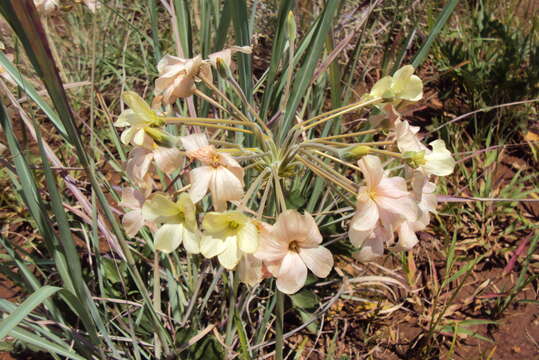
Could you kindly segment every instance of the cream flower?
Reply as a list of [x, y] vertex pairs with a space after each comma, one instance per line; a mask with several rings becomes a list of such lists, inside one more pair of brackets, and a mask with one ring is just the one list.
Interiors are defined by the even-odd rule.
[[134, 237], [144, 225], [144, 218], [142, 212], [142, 207], [145, 201], [145, 195], [141, 192], [132, 188], [123, 188], [121, 195], [121, 201], [118, 205], [131, 210], [128, 212], [126, 212], [122, 218], [122, 224], [126, 233], [130, 237]]
[[185, 137], [179, 137], [182, 143], [188, 157], [199, 160], [204, 165], [191, 170], [189, 174], [191, 186], [190, 195], [195, 203], [201, 200], [209, 190], [211, 193], [213, 203], [215, 210], [220, 211], [226, 209], [226, 201], [240, 200], [243, 196], [243, 183], [244, 171], [240, 164], [230, 155], [223, 153], [219, 153], [215, 147], [209, 144], [206, 136], [202, 134], [193, 134]]
[[200, 253], [200, 239], [196, 219], [196, 213], [195, 206], [187, 193], [181, 193], [176, 202], [171, 201], [164, 193], [154, 193], [144, 203], [142, 210], [145, 219], [158, 223], [163, 224], [154, 235], [155, 248], [165, 253], [170, 253], [177, 249], [182, 242], [187, 252], [195, 254]]
[[162, 97], [163, 103], [168, 104], [172, 104], [179, 98], [184, 98], [193, 95], [196, 88], [195, 83], [197, 75], [202, 72], [201, 76], [211, 76], [211, 71], [208, 66], [199, 55], [191, 59], [185, 59], [169, 55], [165, 55], [159, 62], [157, 66], [159, 73], [159, 77], [155, 82], [155, 94]]
[[130, 143], [136, 146], [141, 146], [149, 149], [153, 149], [155, 144], [154, 140], [149, 133], [158, 133], [159, 131], [155, 128], [163, 126], [164, 122], [150, 107], [140, 96], [133, 92], [127, 90], [122, 96], [129, 109], [123, 111], [113, 125], [117, 127], [128, 127], [121, 134], [121, 142], [126, 145]]
[[403, 221], [416, 221], [418, 217], [418, 208], [412, 194], [408, 192], [405, 179], [400, 177], [386, 177], [379, 158], [372, 155], [366, 155], [357, 162], [366, 181], [366, 186], [362, 186], [359, 190], [357, 198], [357, 208], [349, 229], [349, 236], [352, 243], [358, 247], [364, 247], [366, 252], [377, 254], [383, 253], [384, 244], [392, 241], [393, 229]]
[[48, 14], [54, 11], [59, 5], [59, 0], [34, 0], [34, 3], [39, 13]]
[[421, 80], [418, 76], [414, 75], [414, 68], [410, 65], [406, 65], [398, 70], [391, 76], [386, 76], [376, 82], [367, 97], [370, 98], [381, 98], [391, 100], [394, 104], [398, 104], [402, 100], [417, 102], [423, 97], [423, 85]]
[[207, 258], [211, 258], [217, 256], [219, 261], [224, 268], [231, 270], [235, 268], [242, 258], [244, 254], [253, 254], [257, 249], [259, 240], [259, 236], [257, 227], [252, 219], [238, 211], [229, 211], [221, 213], [215, 212], [210, 212], [205, 215], [202, 223], [203, 235], [201, 246], [201, 253]]
[[277, 288], [284, 293], [291, 294], [295, 293], [304, 286], [307, 276], [307, 269], [311, 270], [315, 275], [321, 278], [327, 277], [333, 267], [334, 261], [331, 252], [326, 248], [320, 245], [322, 241], [322, 236], [312, 216], [306, 212], [303, 216], [294, 210], [287, 210], [279, 215], [275, 224], [261, 232], [261, 242], [255, 256], [264, 262], [268, 270], [276, 279]]
[[7, 148], [4, 144], [0, 143], [0, 155], [2, 155], [7, 149]]
[[419, 131], [419, 127], [412, 126], [405, 120], [396, 119], [395, 124], [395, 128], [397, 140], [397, 144], [399, 151], [405, 155], [412, 163], [427, 175], [445, 176], [449, 175], [453, 172], [455, 165], [455, 161], [452, 156], [451, 152], [447, 149], [443, 140], [438, 139], [430, 143], [432, 150], [423, 144], [419, 139], [417, 135]]

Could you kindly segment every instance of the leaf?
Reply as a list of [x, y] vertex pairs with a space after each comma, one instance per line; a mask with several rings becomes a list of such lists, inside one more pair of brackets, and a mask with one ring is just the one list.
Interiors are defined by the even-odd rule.
[[86, 358], [77, 354], [71, 349], [62, 347], [30, 332], [20, 328], [16, 328], [11, 331], [10, 335], [20, 341], [37, 347], [45, 351], [67, 357], [67, 358], [77, 360], [86, 360]]
[[3, 340], [10, 332], [13, 329], [23, 321], [25, 317], [31, 313], [37, 306], [41, 305], [44, 301], [57, 292], [62, 289], [58, 287], [48, 286], [42, 287], [32, 294], [6, 318], [0, 321], [0, 340]]
[[423, 44], [413, 60], [412, 65], [416, 68], [420, 66], [426, 58], [434, 41], [445, 24], [451, 15], [455, 8], [458, 3], [458, 0], [449, 0], [440, 14], [433, 28], [429, 34], [424, 44]]
[[305, 60], [297, 73], [285, 113], [284, 117], [279, 125], [279, 138], [283, 139], [290, 129], [296, 114], [296, 111], [309, 86], [317, 64], [321, 56], [325, 41], [331, 27], [333, 17], [336, 11], [340, 7], [341, 0], [327, 1], [320, 18], [315, 34], [308, 47], [309, 50], [305, 56]]
[[315, 308], [319, 303], [320, 305], [320, 300], [316, 294], [308, 290], [304, 289], [299, 292], [295, 294], [290, 296], [291, 299], [294, 306], [299, 308], [306, 309], [311, 309]]

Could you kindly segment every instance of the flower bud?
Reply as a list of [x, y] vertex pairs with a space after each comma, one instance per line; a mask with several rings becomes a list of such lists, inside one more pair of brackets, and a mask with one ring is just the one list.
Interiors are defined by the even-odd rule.
[[365, 155], [370, 154], [372, 149], [368, 146], [364, 145], [356, 145], [344, 149], [344, 150], [341, 156], [342, 157], [347, 160], [355, 160], [359, 159]]
[[297, 29], [295, 20], [294, 15], [292, 11], [291, 10], [288, 14], [287, 21], [287, 25], [288, 37], [290, 41], [291, 42], [292, 42], [296, 39]]

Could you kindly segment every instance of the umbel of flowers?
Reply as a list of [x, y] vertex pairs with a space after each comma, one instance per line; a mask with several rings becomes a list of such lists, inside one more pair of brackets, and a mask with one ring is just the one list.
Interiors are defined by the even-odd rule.
[[[182, 247], [190, 255], [216, 259], [224, 269], [236, 271], [244, 283], [254, 286], [268, 277], [275, 278], [276, 287], [283, 293], [293, 294], [304, 286], [309, 271], [319, 278], [327, 277], [333, 268], [334, 258], [324, 241], [314, 216], [305, 211], [288, 208], [286, 200], [292, 181], [306, 170], [323, 179], [342, 197], [355, 202], [355, 212], [348, 224], [349, 241], [357, 248], [355, 255], [360, 261], [370, 261], [384, 254], [385, 249], [409, 250], [419, 242], [416, 233], [428, 227], [431, 213], [436, 211], [435, 177], [451, 174], [455, 163], [443, 140], [435, 140], [427, 144], [422, 143], [418, 129], [400, 117], [399, 110], [423, 97], [423, 84], [410, 64], [381, 79], [357, 102], [296, 123], [284, 139], [279, 138], [260, 117], [253, 105], [249, 104], [234, 79], [232, 57], [235, 52], [250, 53], [249, 47], [235, 47], [210, 55], [206, 60], [199, 56], [187, 59], [166, 55], [158, 65], [159, 76], [155, 84], [154, 109], [134, 92], [124, 92], [123, 98], [128, 107], [118, 118], [114, 126], [123, 129], [120, 140], [131, 148], [125, 168], [130, 185], [123, 189], [121, 205], [127, 210], [122, 220], [127, 234], [134, 237], [145, 225], [153, 234], [153, 247], [167, 255]], [[370, 127], [360, 131], [315, 138], [304, 137], [305, 132], [345, 113], [368, 107], [372, 108]], [[229, 114], [227, 118], [169, 116], [178, 102], [193, 95], [209, 103], [218, 113]], [[216, 74], [228, 82], [248, 113], [242, 112], [216, 82]], [[251, 148], [230, 140], [233, 132], [251, 138]], [[170, 124], [181, 124], [182, 137], [169, 132]], [[367, 135], [376, 136], [376, 141], [360, 142], [356, 140]]]

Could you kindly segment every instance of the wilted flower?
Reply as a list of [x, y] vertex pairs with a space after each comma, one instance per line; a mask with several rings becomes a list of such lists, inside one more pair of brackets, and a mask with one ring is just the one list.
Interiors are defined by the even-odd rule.
[[159, 77], [155, 83], [155, 92], [156, 96], [161, 97], [163, 104], [172, 104], [179, 98], [191, 97], [196, 89], [196, 82], [201, 78], [207, 79], [208, 81], [212, 81], [212, 74], [210, 64], [215, 66], [218, 58], [222, 60], [227, 66], [231, 66], [232, 60], [231, 60], [233, 52], [242, 52], [248, 54], [252, 52], [249, 46], [238, 47], [240, 46], [234, 46], [209, 55], [208, 60], [203, 60], [200, 55], [190, 59], [186, 59], [169, 55], [165, 55], [159, 62], [157, 66], [159, 73]]
[[173, 147], [170, 148], [154, 145], [152, 150], [142, 147], [135, 147], [129, 154], [126, 166], [126, 171], [130, 179], [136, 183], [139, 186], [145, 189], [152, 189], [154, 182], [149, 171], [153, 159], [157, 168], [166, 174], [169, 174], [178, 169], [182, 157], [181, 153], [177, 148]]
[[365, 248], [368, 252], [368, 248], [372, 248], [374, 253], [378, 254], [381, 248], [383, 253], [384, 243], [392, 237], [393, 230], [401, 221], [417, 221], [418, 211], [417, 205], [407, 188], [405, 179], [400, 177], [386, 177], [379, 158], [372, 155], [366, 155], [357, 162], [366, 181], [366, 186], [362, 186], [359, 190], [357, 198], [357, 208], [349, 230], [350, 241], [356, 246]]
[[154, 235], [155, 248], [165, 253], [170, 253], [178, 248], [182, 241], [187, 252], [195, 254], [200, 252], [200, 242], [195, 213], [195, 207], [189, 195], [185, 193], [180, 194], [176, 202], [171, 201], [164, 193], [153, 193], [146, 201], [143, 206], [142, 211], [145, 218], [150, 221], [163, 224]]
[[145, 147], [153, 150], [155, 143], [153, 136], [157, 136], [162, 133], [155, 128], [163, 126], [164, 122], [150, 107], [140, 96], [133, 92], [129, 91], [123, 93], [123, 98], [129, 109], [123, 111], [113, 125], [117, 127], [128, 127], [121, 134], [121, 142], [126, 145], [132, 143], [133, 145]]
[[214, 207], [217, 211], [223, 211], [226, 207], [226, 201], [240, 200], [243, 196], [243, 183], [244, 171], [240, 164], [231, 156], [227, 154], [218, 152], [216, 148], [208, 143], [207, 137], [203, 134], [193, 134], [180, 138], [188, 157], [196, 159], [202, 162], [203, 166], [198, 167], [190, 171], [190, 181], [191, 185], [190, 194], [195, 203], [201, 200], [209, 190], [211, 194]]
[[258, 246], [259, 239], [259, 235], [257, 227], [252, 219], [238, 211], [228, 211], [222, 213], [214, 212], [210, 212], [205, 215], [202, 223], [203, 235], [201, 245], [201, 253], [207, 258], [211, 258], [217, 256], [219, 261], [224, 268], [231, 270], [235, 268], [242, 258], [244, 254], [251, 254], [255, 252]]
[[59, 5], [59, 0], [34, 0], [34, 3], [39, 13], [48, 14], [54, 11]]
[[131, 209], [130, 211], [125, 213], [122, 219], [122, 224], [126, 233], [130, 237], [135, 236], [144, 225], [144, 218], [142, 212], [142, 207], [144, 203], [145, 199], [145, 195], [141, 192], [135, 189], [131, 188], [123, 188], [121, 195], [121, 201], [119, 205], [126, 208]]
[[294, 210], [287, 210], [278, 216], [276, 223], [261, 232], [261, 242], [255, 256], [264, 262], [268, 270], [276, 279], [277, 288], [284, 293], [292, 294], [298, 291], [305, 284], [308, 268], [317, 276], [323, 278], [329, 274], [333, 266], [333, 257], [330, 251], [321, 245], [322, 237], [314, 220], [310, 214], [306, 213], [302, 215]]
[[395, 121], [395, 126], [397, 141], [397, 145], [399, 149], [405, 156], [413, 167], [421, 169], [427, 175], [447, 176], [453, 172], [455, 165], [455, 161], [452, 156], [450, 151], [446, 148], [444, 140], [439, 139], [428, 144], [432, 147], [432, 151], [420, 141], [417, 135], [419, 127], [412, 126], [405, 120], [399, 120]]
[[208, 65], [202, 61], [201, 56], [197, 56], [191, 59], [185, 59], [169, 55], [165, 55], [159, 62], [157, 66], [159, 73], [159, 77], [155, 82], [155, 92], [156, 96], [162, 96], [163, 103], [168, 104], [172, 104], [179, 98], [184, 98], [192, 95], [196, 88], [195, 83], [195, 77], [201, 72], [206, 74], [211, 73]]
[[240, 281], [248, 285], [253, 286], [262, 281], [264, 277], [263, 265], [262, 261], [255, 257], [254, 255], [245, 253], [238, 264], [237, 269], [237, 273], [239, 277]]
[[236, 52], [240, 52], [246, 54], [251, 54], [252, 50], [250, 46], [232, 46], [232, 47], [218, 51], [209, 55], [208, 59], [213, 66], [217, 66], [217, 59], [221, 59], [228, 67], [232, 67], [232, 55]]
[[401, 100], [414, 101], [412, 102], [419, 101], [423, 95], [423, 85], [421, 80], [418, 76], [414, 75], [414, 68], [410, 65], [405, 65], [394, 73], [393, 76], [386, 76], [376, 82], [371, 91], [367, 96], [367, 99], [378, 98], [386, 99], [397, 105]]

